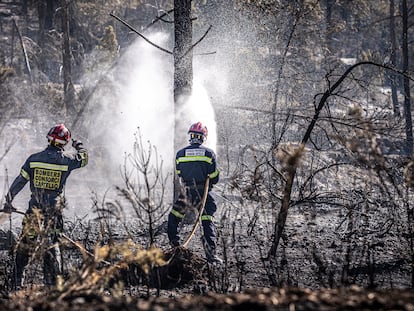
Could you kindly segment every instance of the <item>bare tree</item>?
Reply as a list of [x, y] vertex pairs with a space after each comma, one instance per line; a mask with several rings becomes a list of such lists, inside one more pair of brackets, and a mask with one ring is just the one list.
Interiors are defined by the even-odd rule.
[[52, 0], [49, 0], [45, 1], [38, 1], [37, 6], [38, 6], [39, 26], [39, 38], [38, 43], [42, 48], [45, 40], [45, 33], [53, 28], [54, 25], [53, 22], [54, 15], [56, 2]]
[[[174, 117], [174, 150], [178, 150], [185, 138], [178, 116], [179, 112], [191, 94], [193, 79], [193, 56], [191, 47], [192, 41], [191, 0], [174, 0], [174, 35], [175, 37], [173, 55], [174, 59]], [[180, 191], [178, 176], [174, 174], [173, 188], [174, 186], [173, 200], [175, 201]]]
[[62, 20], [63, 42], [62, 50], [63, 70], [63, 77], [64, 99], [64, 104], [67, 112], [70, 116], [74, 111], [74, 107], [75, 91], [74, 86], [72, 80], [72, 57], [70, 41], [69, 12], [69, 7], [71, 2], [68, 0], [62, 0], [61, 4], [62, 8]]
[[275, 222], [272, 244], [269, 251], [269, 257], [274, 257], [276, 253], [285, 225], [290, 204], [293, 185], [300, 159], [303, 155], [304, 147], [308, 142], [319, 118], [320, 113], [325, 106], [329, 98], [333, 95], [335, 91], [351, 73], [356, 68], [365, 65], [382, 66], [372, 62], [360, 62], [348, 68], [341, 77], [324, 92], [317, 106], [315, 106], [315, 112], [299, 146], [288, 154], [288, 158], [285, 163], [285, 168], [286, 174], [285, 179], [285, 183], [283, 191], [281, 207], [280, 211]]
[[[395, 5], [394, 0], [390, 0], [389, 6], [390, 8], [389, 12], [390, 16], [390, 27], [389, 25], [390, 33], [391, 48], [390, 53], [390, 65], [395, 67], [396, 63], [396, 56], [397, 48], [395, 28]], [[393, 107], [395, 116], [400, 116], [399, 105], [397, 93], [397, 77], [394, 72], [390, 72], [389, 76], [390, 76], [392, 99]]]
[[175, 38], [174, 47], [174, 97], [176, 102], [180, 96], [188, 96], [191, 92], [193, 75], [192, 64], [192, 52], [191, 48], [192, 44], [192, 32], [191, 9], [191, 0], [174, 0], [174, 34]]
[[[406, 136], [406, 152], [411, 155], [413, 152], [413, 145], [414, 141], [413, 137], [412, 120], [411, 110], [410, 87], [410, 81], [409, 76], [405, 75], [403, 79], [404, 99], [404, 109]], [[408, 6], [406, 0], [402, 0], [401, 7], [402, 5], [402, 71], [407, 74], [408, 74], [409, 66], [408, 31]]]
[[[135, 138], [133, 153], [127, 157], [127, 161], [124, 166], [123, 179], [126, 187], [117, 187], [120, 193], [131, 205], [138, 219], [144, 226], [144, 228], [148, 228], [149, 245], [154, 245], [155, 239], [156, 224], [162, 220], [168, 209], [164, 203], [166, 186], [170, 175], [164, 176], [162, 167], [164, 162], [158, 157], [157, 149], [149, 143], [146, 149], [143, 143], [139, 132]], [[128, 162], [133, 168], [128, 169]], [[121, 202], [116, 204], [121, 206]]]
[[190, 95], [192, 90], [193, 74], [193, 68], [192, 37], [191, 0], [174, 0], [174, 33], [175, 37], [173, 54], [174, 56], [174, 102], [176, 114], [174, 138], [174, 149], [177, 150], [184, 140], [185, 142], [185, 137], [179, 124], [179, 120], [177, 118], [177, 113]]

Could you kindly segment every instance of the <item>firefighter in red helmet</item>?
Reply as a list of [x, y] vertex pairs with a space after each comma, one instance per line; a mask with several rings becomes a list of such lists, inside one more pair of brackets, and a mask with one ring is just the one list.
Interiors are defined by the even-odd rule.
[[211, 263], [220, 263], [223, 261], [216, 255], [216, 238], [215, 227], [213, 221], [213, 216], [217, 208], [214, 198], [211, 194], [212, 185], [218, 183], [219, 177], [219, 172], [216, 166], [216, 156], [214, 151], [202, 145], [208, 136], [208, 130], [200, 121], [191, 125], [188, 131], [190, 144], [186, 147], [179, 150], [176, 155], [176, 172], [184, 186], [184, 190], [175, 203], [168, 217], [168, 235], [171, 245], [176, 246], [180, 246], [180, 238], [178, 234], [178, 226], [184, 217], [185, 211], [187, 205], [194, 207], [198, 210], [201, 203], [207, 178], [209, 178], [209, 184], [206, 202], [201, 219], [203, 230], [203, 245], [205, 249], [207, 261]]
[[[6, 201], [3, 212], [13, 212], [12, 200], [23, 189], [28, 181], [30, 185], [31, 196], [29, 206], [24, 217], [22, 232], [16, 247], [15, 266], [13, 280], [15, 287], [22, 287], [24, 280], [24, 271], [29, 261], [30, 252], [34, 249], [37, 240], [43, 242], [50, 241], [51, 245], [45, 247], [43, 272], [45, 285], [54, 285], [58, 274], [62, 274], [62, 263], [60, 251], [58, 244], [59, 233], [63, 230], [62, 210], [64, 206], [63, 190], [67, 179], [72, 170], [86, 166], [88, 162], [88, 153], [80, 141], [72, 140], [72, 145], [77, 151], [75, 155], [67, 155], [63, 153], [65, 147], [71, 140], [71, 134], [64, 124], [57, 124], [50, 129], [46, 136], [48, 145], [46, 149], [28, 157], [11, 186], [6, 196]], [[47, 238], [39, 235], [38, 217], [41, 217], [42, 229], [46, 234]], [[36, 209], [39, 213], [35, 213]]]

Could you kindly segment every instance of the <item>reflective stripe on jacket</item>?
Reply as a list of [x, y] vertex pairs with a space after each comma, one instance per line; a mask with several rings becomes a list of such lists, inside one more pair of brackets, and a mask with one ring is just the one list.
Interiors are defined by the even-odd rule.
[[15, 179], [10, 188], [7, 199], [12, 201], [16, 194], [20, 192], [28, 181], [30, 182], [30, 189], [32, 193], [32, 197], [36, 198], [40, 204], [47, 204], [50, 202], [42, 202], [45, 197], [48, 201], [53, 200], [61, 194], [65, 185], [67, 178], [72, 170], [85, 166], [88, 161], [88, 152], [84, 149], [79, 150], [76, 156], [72, 157], [64, 154], [61, 149], [50, 144], [45, 150], [31, 155], [25, 162], [21, 169], [19, 176]]
[[210, 149], [199, 144], [192, 144], [178, 151], [176, 155], [176, 171], [179, 177], [181, 177], [185, 184], [190, 187], [196, 187], [203, 188], [208, 176], [210, 179], [210, 184], [214, 184], [218, 182], [219, 178], [219, 172], [216, 166], [216, 156], [213, 150]]

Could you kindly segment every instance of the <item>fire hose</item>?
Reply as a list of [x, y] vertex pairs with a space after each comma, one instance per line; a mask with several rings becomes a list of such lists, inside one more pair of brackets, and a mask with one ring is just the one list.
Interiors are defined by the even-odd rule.
[[207, 177], [204, 188], [204, 191], [199, 210], [198, 211], [198, 216], [196, 222], [195, 222], [191, 231], [181, 246], [184, 247], [186, 247], [191, 240], [195, 234], [196, 230], [198, 226], [201, 221], [201, 217], [206, 203], [208, 193], [209, 183], [210, 180], [209, 177]]
[[[186, 247], [194, 236], [199, 225], [201, 221], [201, 219], [206, 202], [208, 194], [209, 182], [210, 180], [208, 176], [205, 183], [203, 195], [199, 209], [196, 221], [193, 226], [189, 234], [184, 241], [180, 247]], [[0, 212], [5, 213], [2, 215], [0, 215], [0, 224], [7, 220], [7, 216], [11, 216], [11, 213], [16, 213], [22, 215], [26, 215], [26, 213], [22, 211], [16, 209], [12, 209], [11, 211], [0, 210]], [[71, 239], [67, 236], [61, 232], [60, 236], [76, 246], [82, 251], [90, 256], [95, 256], [88, 251], [76, 242]], [[167, 261], [166, 265], [171, 261], [174, 256], [173, 256]], [[104, 263], [111, 264], [106, 262]]]

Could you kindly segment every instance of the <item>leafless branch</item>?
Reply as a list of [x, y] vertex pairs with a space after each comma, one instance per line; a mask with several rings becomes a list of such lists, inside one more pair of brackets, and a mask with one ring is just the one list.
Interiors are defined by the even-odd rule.
[[[296, 157], [300, 157], [303, 151], [304, 147], [311, 138], [311, 134], [319, 118], [320, 113], [325, 106], [329, 97], [333, 95], [335, 91], [352, 72], [355, 68], [366, 65], [370, 65], [393, 71], [403, 75], [406, 75], [404, 73], [384, 64], [380, 64], [370, 61], [363, 61], [355, 64], [347, 68], [347, 69], [331, 87], [329, 79], [328, 82], [328, 87], [319, 101], [318, 105], [315, 104], [315, 113], [304, 135], [300, 145], [297, 149], [294, 155], [297, 161]], [[275, 221], [274, 235], [271, 247], [268, 254], [268, 259], [275, 257], [278, 245], [284, 229], [290, 204], [293, 184], [297, 171], [297, 165], [291, 165], [289, 168], [283, 192], [282, 205], [276, 223]]]
[[130, 25], [119, 17], [115, 15], [112, 13], [110, 13], [110, 16], [118, 20], [132, 31], [142, 38], [151, 45], [155, 47], [164, 52], [172, 55], [173, 53], [170, 51], [164, 48], [163, 48], [156, 44], [151, 41], [143, 35]]
[[175, 10], [173, 9], [171, 9], [158, 16], [149, 23], [143, 30], [146, 30], [156, 23], [156, 22], [160, 20], [166, 23], [172, 23], [175, 21], [169, 21], [162, 19], [166, 16], [170, 14]]
[[209, 27], [202, 37], [198, 40], [186, 51], [182, 57], [184, 57], [193, 50], [195, 46], [199, 44], [207, 35], [210, 30], [211, 30], [212, 26], [211, 24]]

